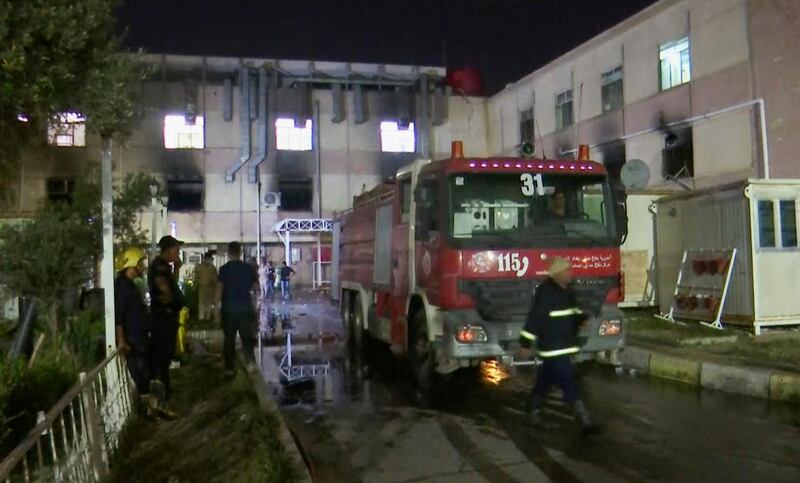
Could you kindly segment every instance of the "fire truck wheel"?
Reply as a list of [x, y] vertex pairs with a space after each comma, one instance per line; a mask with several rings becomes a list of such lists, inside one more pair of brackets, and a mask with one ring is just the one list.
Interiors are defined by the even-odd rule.
[[356, 294], [351, 300], [350, 307], [348, 311], [347, 325], [347, 329], [349, 345], [349, 350], [352, 356], [361, 356], [363, 337], [363, 317], [361, 299], [360, 295]]
[[343, 326], [345, 329], [349, 329], [350, 308], [351, 296], [350, 291], [344, 289], [341, 294], [340, 305], [340, 313], [342, 321]]
[[420, 310], [413, 316], [413, 327], [412, 338], [410, 346], [410, 360], [413, 380], [421, 390], [429, 391], [434, 387], [436, 375], [435, 370], [436, 366], [435, 351], [433, 346], [429, 339], [426, 318], [424, 311]]

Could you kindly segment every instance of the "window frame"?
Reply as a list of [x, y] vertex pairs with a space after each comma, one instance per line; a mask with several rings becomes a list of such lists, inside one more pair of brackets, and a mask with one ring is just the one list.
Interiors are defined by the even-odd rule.
[[[621, 64], [605, 72], [601, 73], [601, 112], [606, 113], [615, 111], [624, 107], [624, 69], [622, 64]], [[619, 105], [612, 106], [607, 109], [606, 106], [606, 88], [615, 84], [619, 82]], [[612, 80], [607, 80], [616, 75], [619, 77]]]
[[[691, 40], [689, 34], [677, 39], [667, 42], [658, 45], [658, 81], [659, 92], [664, 92], [688, 83], [692, 81], [691, 68], [692, 61], [691, 54]], [[671, 77], [669, 87], [664, 87], [664, 78], [662, 64], [663, 62], [662, 55], [665, 51], [675, 48], [686, 41], [686, 48], [676, 52], [679, 58], [678, 68], [680, 73], [680, 79], [678, 83], [673, 83]], [[684, 79], [683, 58], [682, 52], [687, 52], [687, 61], [688, 71], [686, 74], [687, 79]]]
[[[570, 88], [556, 94], [555, 99], [555, 120], [556, 130], [564, 129], [575, 124], [574, 114], [573, 89]], [[569, 103], [569, 124], [564, 124], [564, 106]], [[559, 98], [564, 96], [564, 99], [560, 101]]]
[[[205, 120], [203, 115], [195, 116], [195, 120], [193, 124], [188, 123], [184, 114], [178, 113], [169, 113], [164, 115], [162, 122], [163, 124], [162, 134], [163, 148], [169, 150], [201, 150], [205, 149]], [[182, 145], [181, 140], [188, 137], [189, 141], [188, 146]], [[195, 144], [195, 140], [199, 136], [200, 140], [200, 144]], [[174, 143], [167, 141], [170, 137], [174, 137]], [[183, 118], [184, 122], [183, 124], [178, 123], [179, 118]], [[168, 128], [172, 128], [169, 133]]]
[[[756, 251], [763, 252], [787, 252], [800, 251], [800, 230], [798, 230], [797, 218], [799, 199], [795, 199], [783, 197], [777, 197], [775, 198], [757, 198], [754, 202], [755, 209], [756, 241]], [[787, 203], [792, 203], [794, 208], [795, 242], [794, 246], [786, 246], [784, 243], [784, 218], [782, 208]], [[771, 204], [770, 216], [772, 220], [772, 246], [762, 246], [762, 227], [764, 224], [761, 214], [760, 205], [762, 202]]]
[[306, 152], [313, 151], [313, 121], [306, 118], [304, 127], [298, 127], [294, 118], [282, 117], [278, 117], [273, 124], [275, 136], [275, 147], [277, 151], [300, 152]]

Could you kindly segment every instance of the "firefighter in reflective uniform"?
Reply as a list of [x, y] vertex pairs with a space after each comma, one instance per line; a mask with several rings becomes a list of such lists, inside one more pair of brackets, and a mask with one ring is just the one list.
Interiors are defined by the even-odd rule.
[[571, 357], [580, 351], [578, 340], [578, 330], [587, 317], [578, 307], [574, 292], [570, 287], [572, 280], [571, 266], [568, 260], [556, 257], [550, 264], [548, 270], [549, 278], [537, 287], [526, 324], [519, 337], [525, 352], [529, 352], [530, 348], [535, 347], [535, 355], [543, 361], [538, 370], [528, 410], [528, 422], [534, 426], [543, 428], [542, 413], [542, 406], [551, 387], [556, 384], [562, 391], [565, 402], [572, 406], [584, 432], [594, 432], [597, 428], [591, 421], [584, 402], [580, 398], [579, 389]]
[[135, 247], [125, 249], [118, 257], [116, 265], [118, 273], [115, 283], [115, 316], [117, 347], [120, 354], [126, 357], [126, 364], [142, 402], [142, 407], [150, 415], [157, 411], [157, 402], [150, 392], [151, 365], [150, 356], [150, 334], [151, 326], [149, 316], [143, 295], [137, 286], [135, 281], [144, 275], [146, 256], [143, 250]]

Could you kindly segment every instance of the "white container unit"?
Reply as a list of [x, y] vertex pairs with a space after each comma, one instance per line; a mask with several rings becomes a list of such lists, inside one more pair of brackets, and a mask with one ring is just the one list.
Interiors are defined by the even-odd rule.
[[683, 252], [690, 249], [737, 249], [737, 256], [722, 317], [723, 323], [752, 327], [757, 335], [762, 329], [800, 324], [800, 253], [798, 243], [797, 213], [800, 209], [800, 180], [755, 180], [751, 179], [733, 184], [665, 197], [656, 201], [656, 237], [659, 304], [663, 314], [669, 311]]
[[634, 191], [627, 194], [628, 235], [621, 247], [622, 269], [625, 275], [625, 300], [618, 306], [627, 308], [636, 307], [654, 307], [657, 303], [657, 285], [655, 265], [654, 215], [651, 208], [655, 201], [664, 196], [666, 192], [657, 193], [653, 192], [638, 192]]

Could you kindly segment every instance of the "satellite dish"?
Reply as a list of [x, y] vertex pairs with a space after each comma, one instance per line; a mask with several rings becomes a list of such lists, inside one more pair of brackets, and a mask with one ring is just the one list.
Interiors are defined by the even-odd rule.
[[643, 189], [647, 186], [650, 178], [650, 169], [641, 159], [631, 159], [622, 167], [620, 175], [624, 186], [628, 189], [635, 189], [633, 190]]

